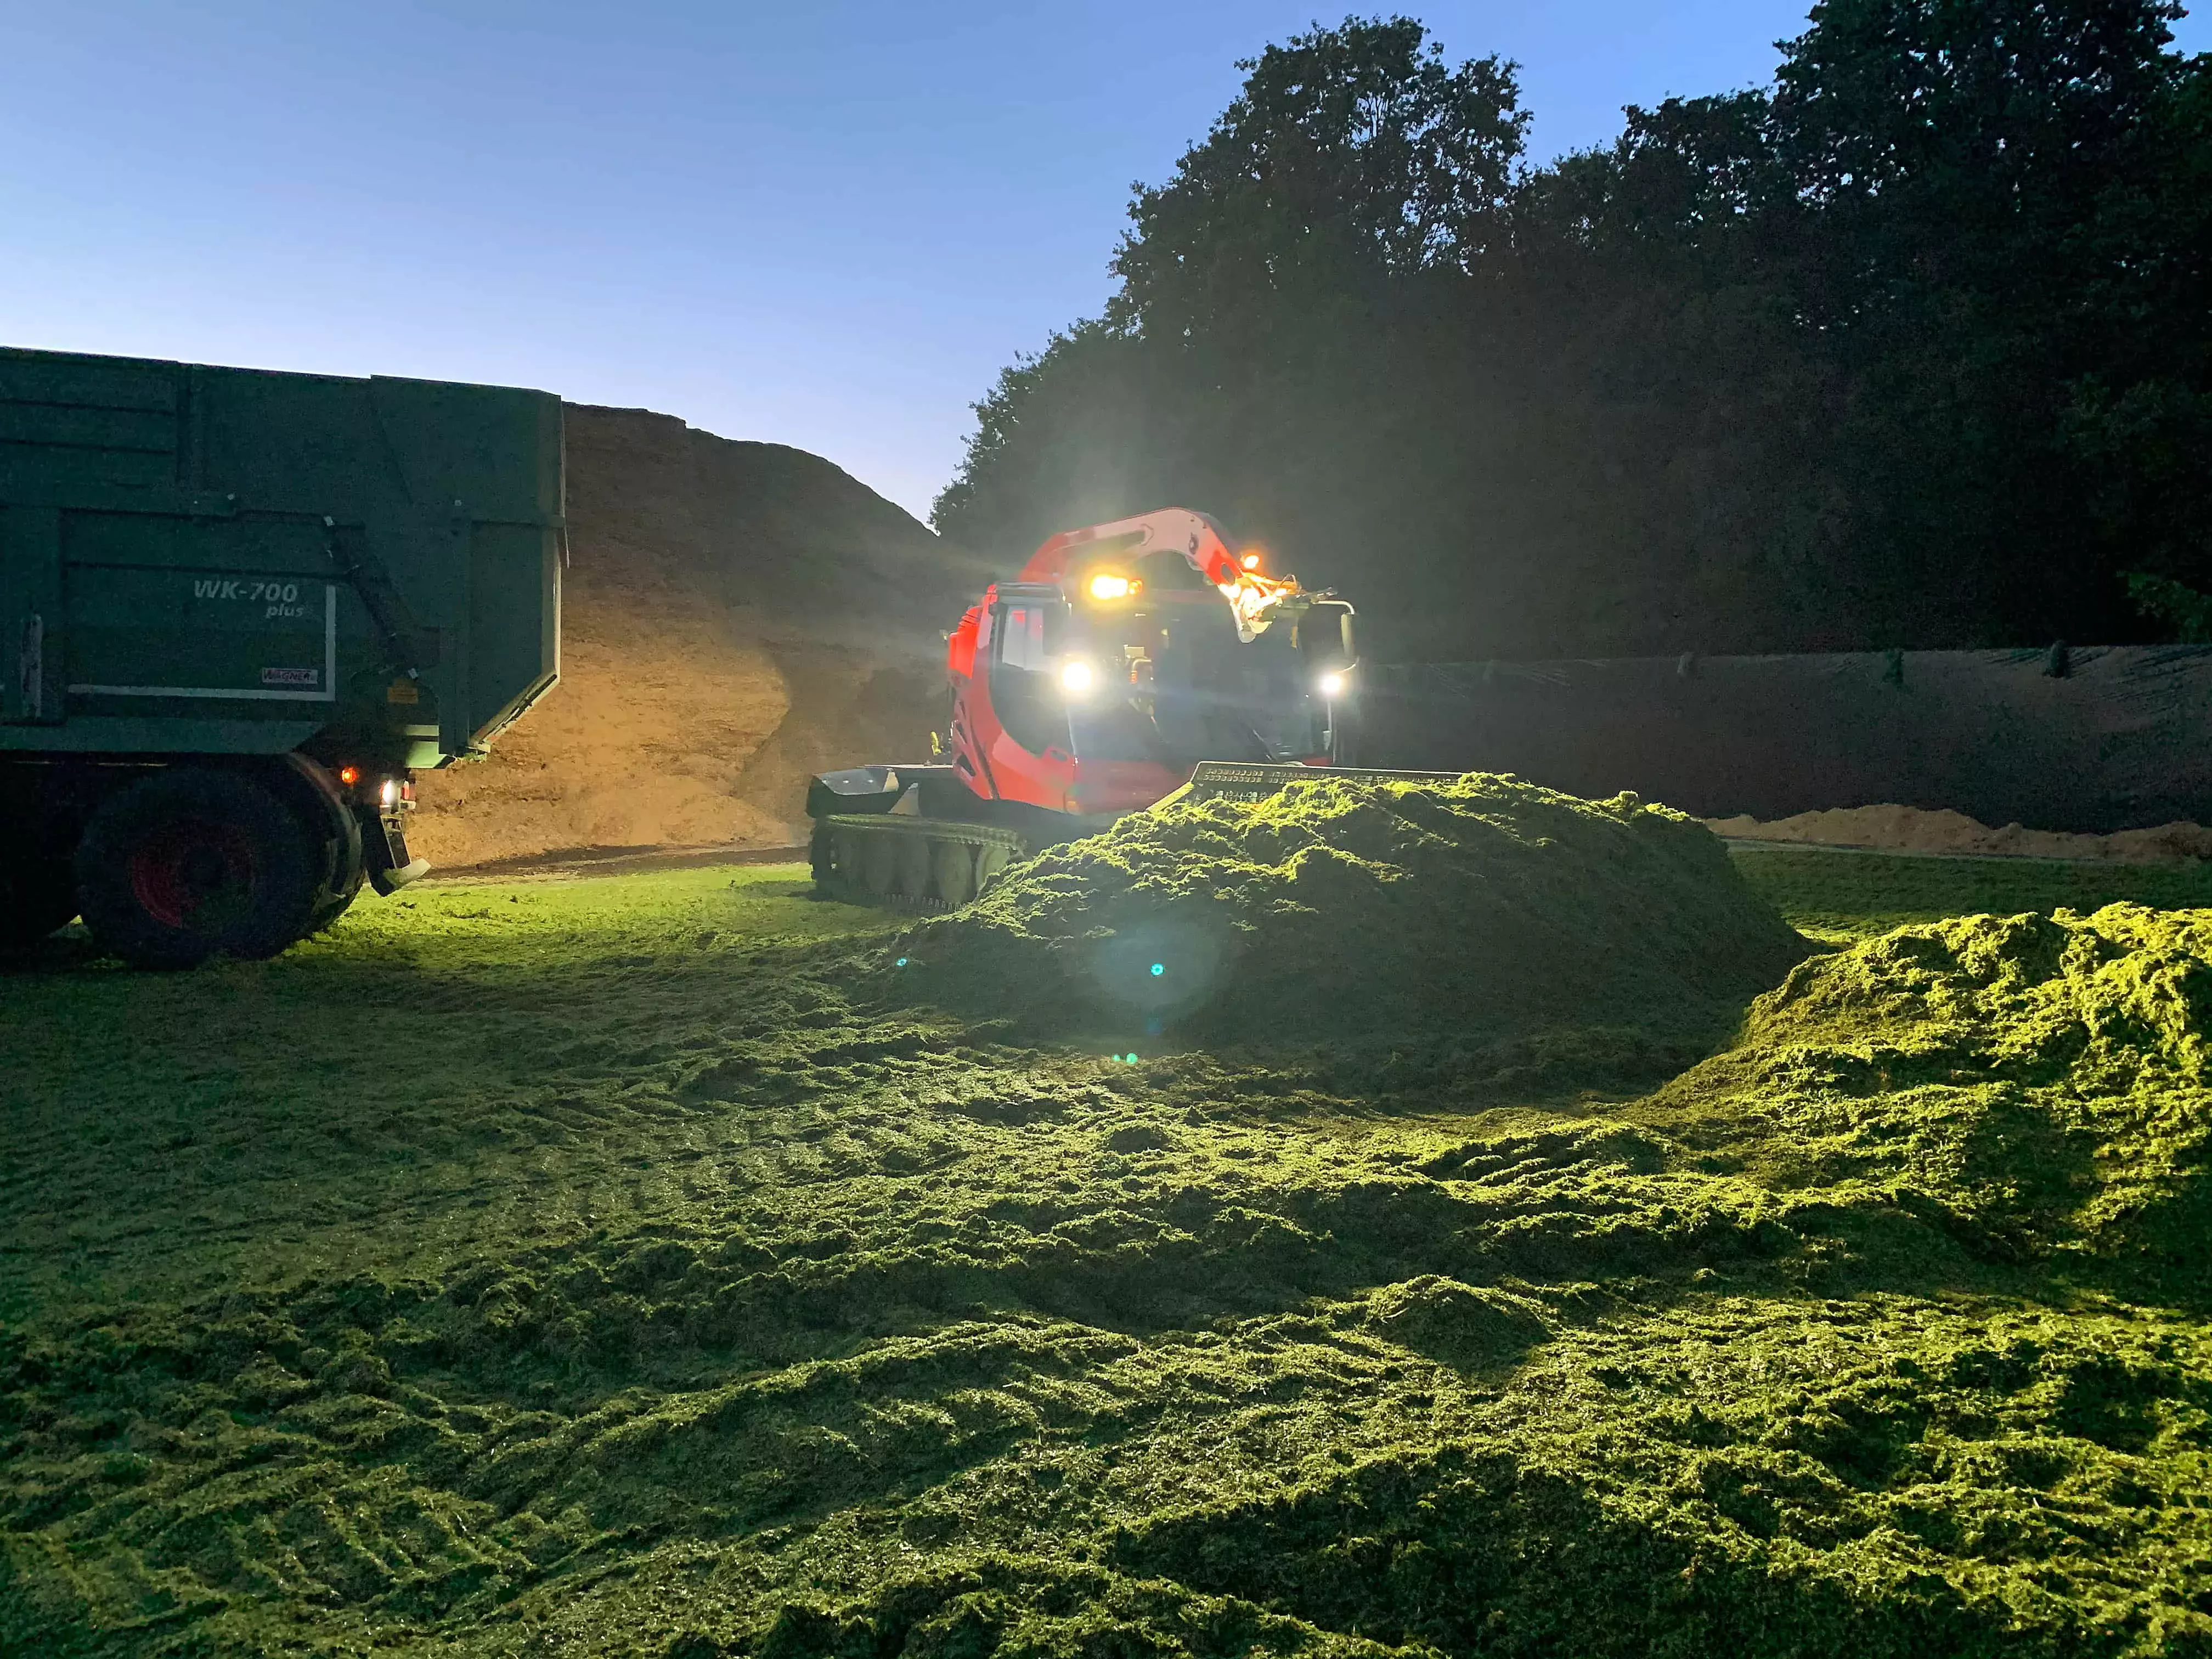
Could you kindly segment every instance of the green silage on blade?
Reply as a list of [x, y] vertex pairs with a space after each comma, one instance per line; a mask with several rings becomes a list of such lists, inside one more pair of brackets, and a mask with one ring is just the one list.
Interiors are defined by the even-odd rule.
[[902, 940], [900, 994], [976, 1014], [1012, 1018], [1032, 1033], [1170, 1028], [1181, 1042], [1292, 1044], [1320, 1039], [1459, 1041], [1485, 1048], [1562, 1029], [1723, 1035], [1746, 1001], [1804, 955], [1805, 943], [1737, 875], [1719, 841], [1692, 819], [1630, 797], [1589, 802], [1504, 776], [1475, 773], [1445, 784], [1303, 781], [1259, 803], [1204, 802], [1131, 816], [1103, 836], [1047, 850], [963, 911], [917, 926]]

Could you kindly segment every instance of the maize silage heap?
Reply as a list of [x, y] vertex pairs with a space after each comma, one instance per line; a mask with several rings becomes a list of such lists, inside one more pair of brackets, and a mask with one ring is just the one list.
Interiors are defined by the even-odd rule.
[[1028, 1033], [1171, 1034], [1178, 1041], [1292, 1046], [1329, 1042], [1453, 1042], [1492, 1052], [1565, 1032], [1663, 1033], [1705, 1045], [1728, 1034], [1749, 997], [1776, 984], [1808, 947], [1733, 869], [1721, 842], [1691, 818], [1632, 798], [1585, 801], [1501, 775], [1474, 774], [1443, 782], [1303, 781], [1261, 802], [1177, 804], [1127, 817], [1105, 835], [1047, 850], [963, 911], [915, 927], [901, 945], [906, 994], [970, 1013], [1010, 1017]]

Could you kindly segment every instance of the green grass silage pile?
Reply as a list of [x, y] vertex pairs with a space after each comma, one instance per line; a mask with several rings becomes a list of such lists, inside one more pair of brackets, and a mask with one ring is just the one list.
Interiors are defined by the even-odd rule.
[[[877, 1000], [880, 919], [803, 900], [796, 877], [686, 871], [623, 881], [419, 894], [278, 961], [166, 977], [54, 969], [1, 984], [0, 1206], [0, 1653], [90, 1659], [768, 1659], [1083, 1655], [1174, 1659], [1624, 1659], [1739, 1654], [1763, 1659], [2212, 1659], [2211, 913], [2131, 908], [1917, 923], [1775, 971], [1729, 1046], [1639, 1098], [1485, 1097], [1364, 1069], [1216, 1048], [1122, 1061]], [[1534, 915], [1548, 823], [1619, 852], [1577, 868], [1677, 870], [1663, 817], [1542, 803], [1480, 815], [1529, 848], [1465, 866]], [[1292, 859], [1215, 858], [1262, 940]], [[1445, 855], [1414, 836], [1387, 864], [1393, 893], [1435, 873]], [[1667, 880], [1597, 886], [1625, 908]], [[379, 1036], [409, 1035], [407, 1089]], [[1686, 879], [1670, 936], [1696, 935]]]
[[2212, 1286], [2212, 910], [2164, 912], [2118, 903], [2091, 914], [1964, 917], [1899, 929], [1797, 967], [1782, 987], [1755, 1003], [1741, 1042], [1661, 1092], [1784, 1187], [1933, 1206], [1954, 1236], [1997, 1258], [2046, 1261], [2062, 1271], [2159, 1295], [2203, 1297]]
[[1415, 1036], [1497, 1043], [1565, 1027], [1717, 1035], [1805, 952], [1805, 943], [1738, 876], [1719, 841], [1689, 817], [1633, 800], [1585, 801], [1500, 775], [1474, 774], [1446, 784], [1299, 782], [1259, 803], [1208, 802], [1132, 815], [1103, 836], [1047, 850], [963, 911], [915, 928], [903, 945], [909, 994], [971, 1013], [1009, 1017], [1027, 1032], [1170, 1030], [1179, 1042], [1268, 1043]]

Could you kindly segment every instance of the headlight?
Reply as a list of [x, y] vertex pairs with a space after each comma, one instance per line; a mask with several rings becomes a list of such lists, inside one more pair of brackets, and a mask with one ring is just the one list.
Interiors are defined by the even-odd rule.
[[1322, 697], [1333, 699], [1340, 696], [1347, 690], [1349, 684], [1349, 673], [1342, 671], [1333, 671], [1322, 673], [1317, 683], [1317, 687]]
[[1081, 659], [1070, 659], [1062, 664], [1059, 675], [1060, 684], [1064, 694], [1072, 698], [1087, 697], [1097, 682], [1097, 671], [1090, 661]]
[[1092, 576], [1087, 588], [1091, 598], [1097, 600], [1113, 600], [1127, 597], [1133, 590], [1133, 583], [1127, 576], [1114, 573], [1102, 573]]

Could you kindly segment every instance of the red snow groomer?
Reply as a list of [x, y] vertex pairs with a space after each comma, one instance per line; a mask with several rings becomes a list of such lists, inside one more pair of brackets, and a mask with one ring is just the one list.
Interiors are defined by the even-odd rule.
[[1232, 551], [1218, 523], [1203, 514], [1172, 508], [1055, 535], [1036, 550], [1013, 580], [994, 584], [947, 638], [952, 710], [936, 761], [872, 765], [817, 775], [809, 788], [813, 872], [822, 891], [839, 898], [927, 909], [949, 908], [972, 899], [1008, 864], [1043, 846], [1092, 833], [1182, 790], [1256, 799], [1292, 778], [1347, 759], [1357, 658], [1351, 605], [1267, 574], [1257, 550]]

